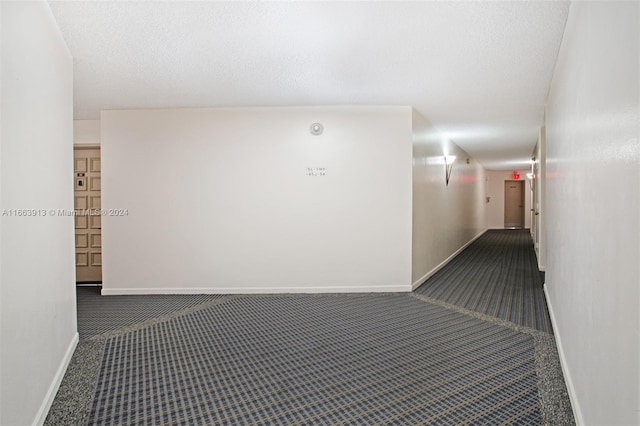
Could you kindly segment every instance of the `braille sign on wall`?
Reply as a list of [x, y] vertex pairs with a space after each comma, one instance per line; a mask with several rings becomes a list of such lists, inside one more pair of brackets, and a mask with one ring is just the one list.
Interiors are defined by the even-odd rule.
[[307, 166], [306, 171], [307, 176], [326, 176], [327, 172], [327, 168], [323, 167], [308, 167]]

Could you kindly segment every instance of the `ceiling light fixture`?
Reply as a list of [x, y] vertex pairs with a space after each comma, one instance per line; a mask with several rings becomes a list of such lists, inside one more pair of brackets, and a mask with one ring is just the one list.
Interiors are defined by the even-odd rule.
[[317, 136], [322, 134], [323, 132], [323, 125], [320, 123], [316, 123], [318, 122], [311, 124], [310, 129], [310, 133], [313, 135]]

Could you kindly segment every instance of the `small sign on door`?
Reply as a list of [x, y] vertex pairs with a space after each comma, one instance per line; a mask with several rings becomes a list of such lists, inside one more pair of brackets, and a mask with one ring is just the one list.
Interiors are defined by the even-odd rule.
[[86, 178], [84, 177], [77, 177], [75, 180], [75, 190], [77, 190], [81, 191], [86, 190]]

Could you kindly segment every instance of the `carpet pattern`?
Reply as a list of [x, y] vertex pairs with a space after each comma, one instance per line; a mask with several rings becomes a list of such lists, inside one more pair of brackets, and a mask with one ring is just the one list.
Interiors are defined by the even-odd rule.
[[474, 242], [418, 288], [416, 293], [458, 306], [548, 333], [552, 333], [552, 327], [547, 309], [542, 280], [538, 268], [532, 241], [528, 230], [489, 230]]
[[407, 295], [269, 296], [240, 297], [137, 330], [107, 339], [87, 424], [262, 424], [279, 425], [304, 424], [541, 424], [542, 416], [539, 402], [532, 336], [461, 314]]
[[100, 296], [100, 287], [77, 287], [77, 304], [78, 330], [80, 338], [90, 338], [148, 320], [164, 316], [175, 312], [193, 307], [223, 297], [219, 295], [134, 295]]
[[531, 243], [526, 231], [488, 231], [412, 294], [269, 295], [119, 296], [100, 297], [96, 288], [78, 288], [78, 324], [81, 338], [44, 425], [74, 424], [79, 425], [333, 425], [350, 424], [463, 425], [575, 425], [549, 320]]

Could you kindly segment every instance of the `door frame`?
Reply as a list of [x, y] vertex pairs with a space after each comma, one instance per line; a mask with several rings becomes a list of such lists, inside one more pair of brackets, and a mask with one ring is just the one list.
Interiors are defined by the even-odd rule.
[[[526, 204], [525, 195], [525, 180], [517, 180], [511, 179], [509, 180], [504, 180], [504, 229], [525, 229], [526, 220], [525, 219], [525, 208]], [[507, 198], [506, 194], [507, 190], [507, 185], [510, 183], [518, 183], [520, 186], [520, 198], [521, 204], [519, 207], [521, 211], [520, 214], [521, 221], [519, 226], [506, 226], [508, 225], [506, 221], [507, 217]]]

